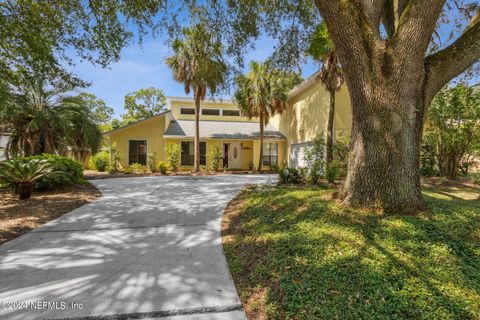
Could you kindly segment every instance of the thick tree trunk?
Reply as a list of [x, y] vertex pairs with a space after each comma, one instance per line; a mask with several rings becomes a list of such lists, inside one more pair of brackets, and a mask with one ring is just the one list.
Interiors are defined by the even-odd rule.
[[197, 173], [198, 171], [199, 173], [200, 163], [200, 133], [199, 129], [200, 113], [200, 105], [201, 99], [199, 90], [197, 89], [195, 92], [195, 127], [194, 148], [194, 165], [193, 172]]
[[[423, 110], [422, 99], [418, 98], [416, 103], [410, 98], [398, 97], [396, 101], [392, 100], [391, 88], [382, 90], [377, 88], [375, 93], [367, 96], [352, 90], [353, 115], [352, 138], [352, 148], [349, 159], [348, 173], [343, 192], [345, 204], [353, 206], [374, 207], [393, 212], [413, 213], [424, 209], [424, 203], [421, 193], [419, 164], [421, 137], [423, 126], [423, 113], [419, 113], [418, 110]], [[422, 96], [421, 92], [418, 96]]]
[[333, 90], [329, 90], [330, 99], [329, 100], [329, 105], [330, 103], [329, 110], [327, 128], [326, 154], [326, 157], [327, 163], [331, 163], [333, 160], [333, 155], [334, 133], [334, 125], [335, 103], [335, 91]]
[[263, 149], [264, 123], [264, 118], [263, 113], [260, 113], [259, 119], [260, 121], [260, 149], [259, 158], [258, 171], [262, 171], [263, 157]]

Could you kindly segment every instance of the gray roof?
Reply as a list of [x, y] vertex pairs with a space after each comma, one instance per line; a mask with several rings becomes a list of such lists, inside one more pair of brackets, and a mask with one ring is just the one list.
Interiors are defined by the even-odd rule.
[[[240, 122], [218, 121], [200, 121], [200, 137], [203, 138], [226, 139], [255, 139], [259, 137], [259, 122]], [[195, 137], [195, 121], [191, 120], [179, 120], [171, 122], [163, 136], [188, 137]], [[273, 126], [271, 124], [267, 124], [264, 131], [264, 138], [286, 139], [284, 135]]]

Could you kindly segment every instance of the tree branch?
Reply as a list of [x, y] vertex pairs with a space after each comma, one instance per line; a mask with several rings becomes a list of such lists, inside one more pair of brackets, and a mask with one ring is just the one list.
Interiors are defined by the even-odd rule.
[[448, 82], [463, 72], [469, 67], [480, 59], [480, 10], [472, 20], [469, 27], [465, 31], [456, 41], [449, 46], [425, 58], [426, 78], [426, 102], [430, 102], [438, 91]]
[[436, 23], [442, 11], [443, 6], [446, 0], [411, 0], [407, 3], [402, 1], [397, 1], [397, 4], [401, 4], [405, 6], [398, 21], [398, 26], [392, 40], [392, 45], [394, 49], [398, 51], [403, 58], [410, 59], [416, 57], [423, 58], [429, 44], [432, 34], [435, 29]]
[[324, 19], [333, 42], [341, 64], [346, 71], [347, 82], [354, 81], [361, 83], [361, 81], [367, 81], [369, 72], [368, 68], [372, 66], [369, 62], [374, 57], [376, 35], [364, 12], [364, 7], [356, 1], [343, 1], [315, 0], [315, 4]]

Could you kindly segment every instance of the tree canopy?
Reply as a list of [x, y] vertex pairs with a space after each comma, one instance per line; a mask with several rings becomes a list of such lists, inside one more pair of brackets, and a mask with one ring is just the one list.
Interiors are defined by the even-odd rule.
[[124, 108], [126, 112], [122, 117], [124, 122], [129, 123], [148, 118], [153, 116], [165, 110], [166, 106], [166, 98], [162, 90], [154, 87], [151, 87], [138, 90], [130, 93], [125, 96]]

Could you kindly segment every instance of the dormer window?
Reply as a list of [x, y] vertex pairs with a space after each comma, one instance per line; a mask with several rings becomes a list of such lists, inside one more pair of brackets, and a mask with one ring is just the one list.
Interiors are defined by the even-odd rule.
[[182, 108], [184, 107], [180, 108], [180, 114], [189, 115], [194, 115], [195, 113], [195, 109], [193, 108]]
[[214, 115], [219, 116], [220, 114], [220, 110], [218, 109], [202, 109], [202, 115]]

